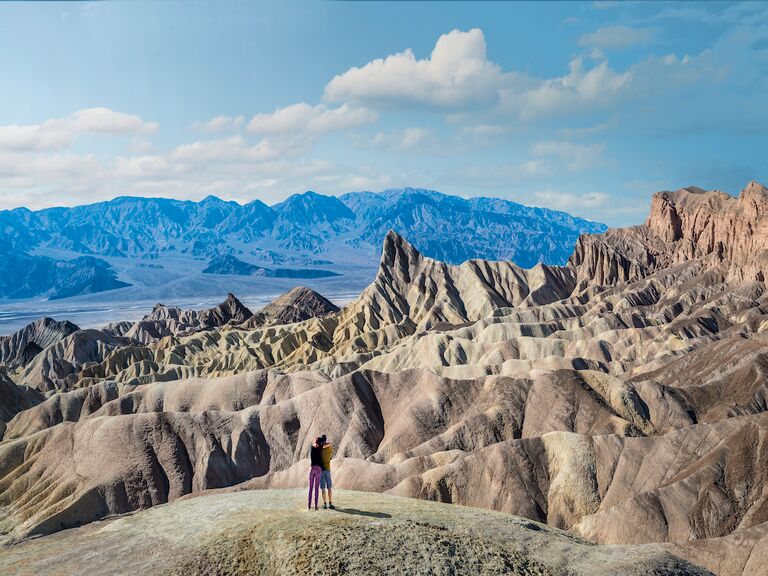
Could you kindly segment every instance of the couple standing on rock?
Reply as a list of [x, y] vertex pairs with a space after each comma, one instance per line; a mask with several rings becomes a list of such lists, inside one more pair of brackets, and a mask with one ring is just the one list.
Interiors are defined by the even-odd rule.
[[332, 494], [332, 481], [331, 477], [330, 464], [332, 456], [332, 446], [327, 440], [326, 436], [317, 437], [310, 450], [311, 467], [309, 477], [308, 511], [312, 508], [312, 495], [314, 489], [314, 502], [315, 510], [318, 510], [318, 488], [322, 491], [323, 509], [334, 509]]

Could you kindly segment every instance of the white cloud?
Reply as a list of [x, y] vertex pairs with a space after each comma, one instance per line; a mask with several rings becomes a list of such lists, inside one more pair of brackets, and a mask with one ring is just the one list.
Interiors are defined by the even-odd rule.
[[659, 30], [651, 27], [635, 28], [619, 25], [613, 25], [599, 28], [594, 32], [581, 36], [579, 40], [579, 45], [603, 49], [618, 49], [625, 48], [636, 45], [643, 45], [652, 42]]
[[240, 128], [244, 121], [244, 116], [240, 115], [235, 117], [231, 116], [219, 115], [206, 122], [196, 122], [192, 124], [192, 129], [203, 132], [215, 132], [234, 131]]
[[380, 132], [375, 135], [372, 141], [374, 145], [383, 147], [399, 151], [412, 151], [421, 147], [430, 137], [431, 133], [428, 129], [420, 128], [405, 128], [407, 129], [388, 132]]
[[68, 118], [60, 121], [67, 127], [79, 132], [84, 132], [108, 134], [122, 134], [151, 133], [157, 131], [158, 123], [143, 121], [139, 116], [115, 111], [104, 107], [96, 107], [77, 111]]
[[53, 150], [65, 148], [72, 143], [72, 133], [63, 130], [53, 129], [48, 126], [38, 125], [10, 125], [0, 126], [0, 149], [11, 150]]
[[542, 81], [536, 86], [522, 92], [509, 90], [505, 92], [502, 107], [510, 111], [516, 111], [525, 120], [551, 113], [573, 112], [579, 108], [609, 102], [629, 85], [631, 78], [631, 72], [619, 73], [611, 69], [606, 61], [601, 62], [590, 69], [585, 69], [582, 57], [577, 57], [570, 61], [568, 75]]
[[487, 59], [485, 38], [481, 29], [473, 29], [466, 32], [455, 30], [440, 36], [429, 58], [418, 60], [410, 49], [381, 59], [376, 59], [361, 67], [354, 67], [332, 79], [325, 88], [325, 99], [335, 102], [347, 102], [401, 104], [419, 104], [443, 107], [461, 107], [481, 102], [498, 100], [498, 89], [503, 77], [500, 67]]
[[119, 155], [112, 160], [86, 155], [67, 154], [33, 151], [0, 151], [0, 209], [24, 205], [32, 209], [104, 200], [119, 195], [154, 196], [196, 199], [212, 194], [246, 203], [257, 197], [267, 202], [278, 201], [292, 193], [310, 188], [329, 193], [362, 188], [386, 187], [391, 180], [373, 168], [362, 166], [347, 166], [306, 157], [306, 149], [296, 145], [289, 139], [261, 139], [253, 144], [237, 134], [231, 137], [197, 141], [181, 145], [164, 153], [129, 155]]
[[598, 208], [606, 204], [609, 198], [607, 194], [599, 192], [593, 192], [582, 194], [577, 194], [565, 192], [560, 192], [552, 190], [545, 190], [534, 193], [534, 197], [537, 203], [543, 206], [559, 210], [576, 211], [586, 208]]
[[532, 148], [533, 155], [552, 159], [564, 166], [571, 171], [581, 171], [605, 164], [604, 152], [605, 148], [604, 144], [578, 144], [566, 141], [548, 141], [535, 144]]
[[377, 114], [365, 108], [344, 104], [337, 108], [329, 108], [322, 104], [314, 106], [304, 103], [300, 103], [276, 110], [272, 113], [257, 114], [252, 118], [247, 127], [247, 132], [262, 134], [299, 134], [316, 135], [345, 130], [374, 122], [377, 118]]
[[[521, 120], [530, 120], [549, 114], [576, 113], [582, 108], [611, 103], [629, 86], [632, 72], [618, 72], [612, 69], [604, 59], [591, 67], [586, 67], [582, 56], [571, 59], [568, 73], [557, 78], [540, 79], [515, 71], [503, 71], [500, 66], [487, 58], [485, 36], [479, 28], [466, 31], [454, 30], [439, 37], [429, 58], [417, 59], [411, 49], [348, 70], [332, 79], [326, 86], [324, 96], [327, 101], [354, 103], [367, 106], [409, 107], [419, 105], [451, 110], [453, 119], [494, 126], [499, 117], [507, 116]], [[495, 119], [490, 122], [477, 119], [477, 113], [491, 114]], [[597, 39], [607, 41], [608, 33], [604, 32]]]
[[70, 146], [78, 134], [86, 133], [108, 135], [148, 134], [156, 131], [158, 127], [157, 123], [143, 121], [139, 116], [118, 112], [102, 107], [79, 110], [68, 117], [47, 120], [39, 124], [0, 126], [0, 149], [22, 151], [60, 150]]
[[171, 152], [170, 157], [175, 160], [183, 162], [199, 163], [214, 162], [264, 161], [274, 159], [288, 153], [290, 151], [282, 150], [272, 145], [270, 141], [264, 139], [253, 145], [248, 144], [243, 137], [237, 135], [226, 138], [210, 140], [203, 140], [179, 146]]

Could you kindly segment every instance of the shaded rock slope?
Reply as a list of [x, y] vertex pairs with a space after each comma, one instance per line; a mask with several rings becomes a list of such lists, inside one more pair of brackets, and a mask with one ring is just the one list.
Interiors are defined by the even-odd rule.
[[2, 439], [8, 422], [21, 412], [29, 409], [42, 402], [44, 398], [38, 391], [17, 385], [9, 378], [4, 368], [0, 366], [0, 439]]
[[335, 476], [338, 487], [487, 508], [529, 518], [603, 544], [662, 546], [719, 574], [752, 574], [763, 565], [768, 502], [765, 497], [768, 423], [768, 301], [764, 280], [767, 189], [753, 182], [736, 198], [692, 188], [656, 194], [646, 225], [581, 237], [567, 266], [524, 269], [508, 262], [469, 261], [457, 266], [427, 258], [399, 234], [387, 234], [376, 279], [352, 304], [335, 311], [309, 291], [293, 292], [251, 316], [230, 297], [216, 312], [158, 312], [153, 320], [168, 329], [143, 339], [124, 330], [79, 330], [47, 346], [26, 365], [10, 373], [17, 386], [47, 397], [12, 415], [0, 446], [0, 530], [9, 539], [53, 532], [109, 516], [163, 504], [210, 489], [289, 488], [305, 485], [310, 438], [325, 432], [336, 446]]
[[10, 335], [0, 337], [0, 363], [10, 369], [14, 369], [27, 364], [44, 348], [66, 337], [79, 330], [78, 326], [68, 321], [58, 322], [50, 318], [44, 318], [30, 324], [25, 328]]
[[337, 306], [315, 291], [305, 287], [298, 287], [283, 295], [260, 310], [262, 314], [280, 324], [286, 324], [298, 322], [317, 317], [325, 317], [340, 310]]

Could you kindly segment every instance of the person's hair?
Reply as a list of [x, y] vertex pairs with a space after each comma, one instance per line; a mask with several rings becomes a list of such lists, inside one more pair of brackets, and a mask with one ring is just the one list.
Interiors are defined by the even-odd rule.
[[324, 433], [320, 438], [321, 442], [324, 444], [326, 443], [327, 439], [326, 435]]
[[323, 437], [320, 436], [316, 438], [315, 443], [316, 446], [322, 446], [322, 445], [324, 442]]

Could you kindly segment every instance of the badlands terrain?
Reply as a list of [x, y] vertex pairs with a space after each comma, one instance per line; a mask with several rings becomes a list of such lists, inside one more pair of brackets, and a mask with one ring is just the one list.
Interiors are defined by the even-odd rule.
[[[19, 569], [55, 546], [85, 546], [86, 537], [113, 538], [143, 529], [161, 531], [172, 516], [181, 526], [217, 506], [232, 507], [238, 498], [271, 521], [279, 505], [252, 491], [301, 487], [305, 484], [311, 438], [325, 432], [336, 446], [335, 481], [345, 498], [349, 489], [483, 508], [528, 519], [521, 520], [463, 508], [412, 503], [430, 519], [411, 531], [408, 508], [384, 496], [350, 495], [350, 507], [388, 514], [393, 526], [374, 550], [408, 550], [413, 538], [438, 539], [432, 514], [449, 516], [446, 542], [475, 558], [509, 558], [509, 574], [564, 574], [558, 555], [574, 558], [572, 572], [589, 574], [563, 546], [590, 548], [595, 564], [637, 557], [635, 568], [617, 566], [611, 573], [706, 574], [676, 556], [720, 575], [768, 573], [768, 380], [768, 295], [768, 189], [753, 181], [735, 198], [721, 192], [690, 188], [655, 194], [645, 225], [580, 236], [567, 265], [521, 268], [509, 262], [470, 260], [456, 266], [426, 258], [401, 235], [387, 233], [375, 281], [342, 310], [308, 288], [296, 290], [254, 313], [230, 295], [216, 308], [196, 312], [159, 305], [139, 322], [119, 322], [97, 330], [45, 318], [0, 341], [0, 532], [8, 547], [0, 550], [0, 565]], [[221, 527], [178, 567], [178, 573], [222, 565], [231, 557]], [[252, 551], [274, 537], [257, 527], [255, 535], [235, 535], [247, 574]], [[312, 566], [293, 569], [310, 548], [294, 549], [282, 546], [284, 573], [311, 574]], [[341, 533], [355, 544], [370, 517], [338, 519]], [[471, 535], [465, 517], [473, 514], [510, 527]], [[520, 552], [520, 542], [533, 538], [550, 542], [552, 557]], [[88, 523], [148, 508], [153, 509], [103, 525]], [[298, 526], [297, 538], [311, 548], [311, 538]]]

